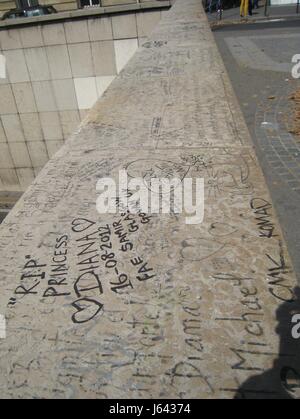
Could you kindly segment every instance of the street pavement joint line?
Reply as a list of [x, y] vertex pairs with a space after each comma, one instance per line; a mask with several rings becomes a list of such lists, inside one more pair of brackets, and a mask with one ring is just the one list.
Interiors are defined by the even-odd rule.
[[[277, 63], [265, 53], [259, 49], [257, 45], [247, 37], [238, 37], [236, 38], [230, 37], [224, 39], [231, 53], [236, 60], [238, 62], [247, 67], [257, 70], [268, 71], [283, 72], [285, 73], [291, 70], [291, 63]], [[259, 39], [258, 37], [255, 39]]]

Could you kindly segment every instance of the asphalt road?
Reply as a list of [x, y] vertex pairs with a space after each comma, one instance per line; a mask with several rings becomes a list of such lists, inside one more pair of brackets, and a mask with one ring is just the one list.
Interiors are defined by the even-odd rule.
[[291, 94], [300, 88], [300, 80], [293, 79], [291, 73], [292, 66], [291, 61], [293, 56], [300, 53], [300, 20], [295, 21], [227, 26], [214, 31], [215, 37], [242, 109], [254, 143], [257, 154], [265, 175], [287, 242], [297, 276], [300, 283], [300, 139], [289, 133], [295, 105], [290, 98]]

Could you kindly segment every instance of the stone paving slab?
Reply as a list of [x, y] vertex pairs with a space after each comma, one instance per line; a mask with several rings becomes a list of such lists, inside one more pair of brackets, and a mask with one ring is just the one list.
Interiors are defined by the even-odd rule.
[[[200, 0], [177, 0], [148, 45], [144, 46], [91, 112], [84, 124], [47, 165], [4, 222], [0, 232], [1, 274], [0, 313], [5, 314], [7, 322], [7, 338], [0, 341], [0, 397], [108, 398], [203, 398], [265, 396], [272, 398], [295, 396], [289, 381], [299, 370], [299, 343], [291, 337], [291, 316], [299, 307], [295, 278], [284, 240], [243, 119], [208, 26]], [[135, 214], [99, 215], [96, 210], [96, 182], [103, 177], [117, 177], [119, 170], [126, 168], [129, 177], [142, 177], [146, 183], [150, 177], [205, 178], [205, 221], [200, 225], [186, 226], [186, 214], [156, 215]], [[209, 72], [198, 63], [203, 32], [216, 60]], [[149, 69], [174, 63], [171, 77], [163, 68], [161, 76], [151, 70], [148, 82], [143, 72], [147, 70], [145, 57], [149, 57]], [[158, 39], [172, 39], [168, 57], [156, 52]], [[191, 53], [186, 65], [178, 51], [182, 52], [183, 41]], [[176, 31], [171, 31], [173, 18]]]

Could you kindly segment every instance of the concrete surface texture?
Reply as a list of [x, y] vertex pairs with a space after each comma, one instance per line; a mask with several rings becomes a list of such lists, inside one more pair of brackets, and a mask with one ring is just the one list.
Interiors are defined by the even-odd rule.
[[[0, 344], [0, 397], [182, 398], [252, 397], [291, 398], [295, 396], [294, 378], [299, 372], [299, 342], [291, 337], [291, 316], [299, 307], [295, 278], [279, 224], [241, 112], [199, 0], [178, 0], [173, 7], [91, 111], [83, 125], [47, 165], [1, 226], [1, 277], [0, 312], [7, 320], [7, 336]], [[154, 177], [205, 178], [205, 223], [191, 226], [185, 224], [185, 214], [159, 215], [132, 214], [100, 215], [96, 210], [96, 182], [101, 177], [116, 177], [124, 167], [130, 177]]]
[[86, 113], [103, 93], [114, 78], [122, 69], [138, 48], [139, 43], [144, 41], [160, 20], [163, 10], [159, 8], [155, 10], [100, 16], [51, 24], [43, 23], [39, 25], [0, 30], [0, 52], [6, 59], [6, 79], [0, 79], [0, 191], [24, 191], [47, 162], [61, 147], [65, 141], [79, 125]]

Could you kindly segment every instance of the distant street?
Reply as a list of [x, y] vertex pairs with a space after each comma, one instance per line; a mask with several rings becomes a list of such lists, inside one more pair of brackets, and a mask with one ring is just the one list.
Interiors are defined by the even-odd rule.
[[[300, 14], [297, 15], [297, 5], [293, 5], [269, 6], [265, 9], [264, 1], [260, 0], [259, 3], [259, 8], [252, 11], [252, 16], [247, 17], [249, 21], [263, 20], [268, 19], [275, 19], [284, 17], [287, 18], [294, 18], [298, 16], [300, 19]], [[225, 9], [222, 14], [222, 19], [226, 22], [231, 21], [240, 20], [240, 7], [234, 7], [236, 8]], [[218, 21], [218, 17], [215, 11], [207, 16], [210, 22]], [[226, 3], [226, 1], [223, 0], [223, 3]]]
[[300, 54], [300, 20], [290, 20], [286, 22], [265, 23], [231, 26], [225, 26], [214, 31], [214, 35], [228, 71], [255, 145], [258, 156], [266, 177], [268, 185], [286, 237], [298, 279], [300, 279], [300, 227], [299, 218], [300, 196], [300, 139], [290, 133], [294, 104], [289, 97], [300, 88], [300, 80], [293, 79], [291, 75], [292, 66], [291, 62], [293, 55]]

